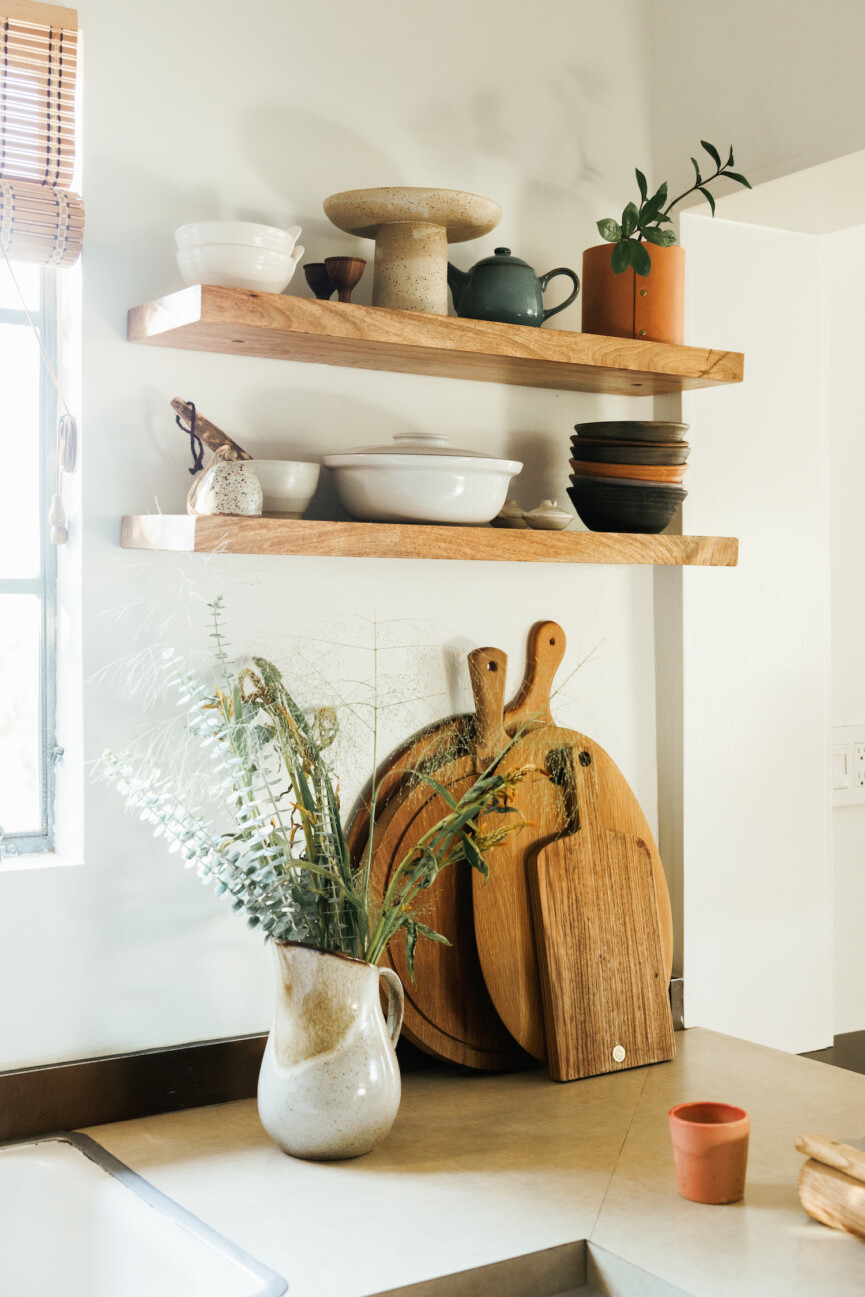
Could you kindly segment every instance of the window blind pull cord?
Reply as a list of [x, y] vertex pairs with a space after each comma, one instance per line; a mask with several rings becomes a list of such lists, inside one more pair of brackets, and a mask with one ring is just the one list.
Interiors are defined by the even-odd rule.
[[38, 345], [42, 358], [64, 411], [58, 422], [56, 487], [48, 514], [48, 521], [50, 525], [50, 542], [55, 545], [65, 544], [68, 539], [68, 522], [62, 498], [63, 474], [74, 472], [77, 456], [77, 425], [66, 401], [56, 373], [45, 348], [13, 269], [5, 246], [0, 239], [0, 249], [31, 329]]

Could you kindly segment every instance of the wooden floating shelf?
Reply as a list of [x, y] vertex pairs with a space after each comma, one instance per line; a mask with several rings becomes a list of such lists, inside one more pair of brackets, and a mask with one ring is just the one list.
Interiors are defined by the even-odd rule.
[[128, 340], [147, 344], [205, 351], [566, 390], [646, 396], [741, 382], [745, 358], [739, 353], [639, 340], [501, 324], [204, 285], [194, 286], [130, 310], [128, 320]]
[[123, 548], [191, 552], [369, 558], [460, 560], [588, 564], [638, 564], [688, 566], [736, 566], [739, 544], [736, 538], [668, 535], [642, 535], [575, 531], [559, 532], [473, 527], [316, 521], [219, 516], [155, 515], [124, 516], [121, 541]]

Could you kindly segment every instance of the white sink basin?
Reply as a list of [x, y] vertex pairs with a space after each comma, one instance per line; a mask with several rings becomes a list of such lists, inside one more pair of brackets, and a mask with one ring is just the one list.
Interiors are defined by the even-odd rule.
[[0, 1148], [0, 1292], [21, 1297], [275, 1297], [287, 1290], [285, 1282], [160, 1193], [86, 1136], [66, 1135]]

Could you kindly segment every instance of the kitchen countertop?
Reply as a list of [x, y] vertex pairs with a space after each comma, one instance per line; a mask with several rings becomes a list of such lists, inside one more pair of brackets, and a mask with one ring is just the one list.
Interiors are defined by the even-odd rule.
[[[552, 1083], [542, 1071], [496, 1076], [445, 1069], [404, 1076], [402, 1106], [391, 1134], [369, 1155], [347, 1163], [306, 1163], [285, 1156], [266, 1138], [250, 1101], [89, 1128], [86, 1133], [188, 1210], [287, 1279], [291, 1297], [360, 1297], [584, 1238], [696, 1297], [823, 1297], [861, 1297], [865, 1291], [865, 1242], [819, 1225], [802, 1213], [795, 1183], [803, 1159], [793, 1146], [798, 1132], [820, 1132], [845, 1140], [865, 1134], [865, 1076], [700, 1029], [677, 1033], [677, 1061], [561, 1085]], [[675, 1103], [706, 1098], [742, 1105], [753, 1115], [746, 1199], [741, 1204], [713, 1207], [690, 1203], [676, 1194], [666, 1112]]]

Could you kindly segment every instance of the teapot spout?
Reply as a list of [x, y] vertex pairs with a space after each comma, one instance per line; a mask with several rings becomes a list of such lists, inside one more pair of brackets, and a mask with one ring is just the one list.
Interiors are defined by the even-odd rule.
[[459, 313], [459, 300], [469, 274], [460, 270], [449, 261], [447, 264], [447, 282], [452, 295], [455, 310]]

